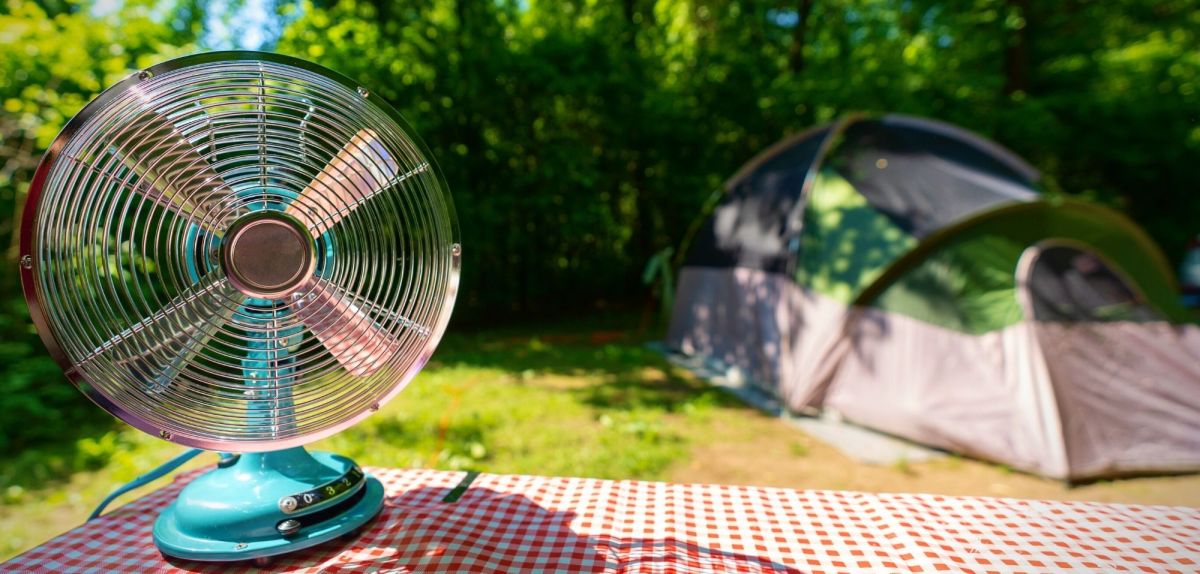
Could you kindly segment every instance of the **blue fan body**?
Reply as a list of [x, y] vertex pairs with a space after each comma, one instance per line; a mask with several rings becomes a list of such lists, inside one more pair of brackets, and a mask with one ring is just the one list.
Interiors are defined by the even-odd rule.
[[[310, 547], [355, 532], [380, 512], [385, 489], [377, 479], [363, 473], [354, 462], [343, 456], [296, 447], [280, 450], [223, 457], [221, 465], [193, 479], [157, 519], [153, 531], [155, 545], [167, 556], [191, 560], [214, 561], [258, 560]], [[250, 401], [247, 411], [248, 425], [288, 424], [290, 401], [288, 382], [294, 373], [294, 358], [289, 355], [289, 347], [300, 344], [302, 328], [296, 325], [289, 331], [269, 336], [271, 323], [280, 313], [273, 301], [247, 298], [238, 311], [239, 315], [260, 322], [266, 328], [254, 331], [246, 358], [242, 361], [247, 393], [262, 393], [263, 402]], [[197, 280], [215, 263], [194, 253], [187, 253], [188, 272]], [[318, 243], [324, 247], [317, 274], [333, 259], [333, 238], [327, 232]], [[203, 228], [193, 225], [189, 230], [191, 245], [216, 244]], [[282, 211], [287, 205], [267, 201], [251, 204], [256, 209]], [[274, 196], [286, 196], [282, 190], [272, 190]]]

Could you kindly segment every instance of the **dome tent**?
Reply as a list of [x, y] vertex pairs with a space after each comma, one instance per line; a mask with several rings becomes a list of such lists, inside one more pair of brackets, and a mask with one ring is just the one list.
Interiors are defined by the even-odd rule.
[[832, 409], [854, 422], [918, 441], [1056, 478], [1083, 479], [1128, 472], [1200, 470], [1200, 328], [1186, 323], [1166, 261], [1152, 241], [1128, 219], [1106, 208], [1075, 201], [1041, 199], [1036, 190], [1037, 172], [1012, 153], [964, 130], [931, 120], [891, 115], [877, 118], [851, 117], [806, 131], [761, 153], [727, 182], [726, 195], [693, 241], [682, 268], [667, 344], [683, 353], [713, 357], [746, 373], [747, 379], [795, 410]]

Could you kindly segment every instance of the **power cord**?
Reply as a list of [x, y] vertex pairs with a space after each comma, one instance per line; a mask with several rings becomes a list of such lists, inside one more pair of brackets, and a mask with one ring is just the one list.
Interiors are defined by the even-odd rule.
[[[204, 451], [200, 449], [190, 449], [163, 464], [151, 471], [138, 477], [110, 493], [95, 509], [89, 517], [88, 521], [98, 518], [109, 504], [118, 497], [130, 491], [141, 487], [172, 472]], [[222, 452], [221, 456], [223, 460], [231, 456]]]

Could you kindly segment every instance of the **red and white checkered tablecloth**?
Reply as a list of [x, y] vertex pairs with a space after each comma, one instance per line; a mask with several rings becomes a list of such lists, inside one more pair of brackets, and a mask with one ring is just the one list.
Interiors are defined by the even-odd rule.
[[[277, 559], [268, 571], [309, 572], [874, 572], [1200, 572], [1200, 509], [906, 494], [884, 494], [481, 474], [455, 503], [442, 500], [464, 478], [464, 472], [417, 470], [366, 469], [382, 480], [388, 490], [385, 508], [359, 539], [326, 545]], [[248, 564], [222, 565], [163, 560], [153, 545], [150, 528], [159, 508], [169, 503], [192, 473], [173, 484], [0, 565], [0, 570], [23, 572], [264, 572]]]

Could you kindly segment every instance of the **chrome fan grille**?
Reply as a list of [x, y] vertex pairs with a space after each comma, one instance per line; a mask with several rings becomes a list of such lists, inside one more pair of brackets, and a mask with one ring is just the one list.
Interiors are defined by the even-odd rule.
[[[41, 333], [74, 382], [102, 407], [142, 430], [188, 445], [231, 451], [267, 450], [308, 443], [355, 423], [399, 391], [426, 362], [443, 332], [456, 296], [460, 249], [451, 199], [429, 156], [390, 107], [338, 75], [299, 60], [264, 54], [228, 53], [188, 57], [157, 66], [106, 91], [73, 120], [55, 142], [35, 177], [21, 235], [26, 293]], [[226, 265], [228, 234], [242, 222], [262, 216], [308, 232], [311, 259], [286, 294], [254, 292]], [[237, 249], [254, 265], [268, 269], [275, 255], [246, 238]]]

